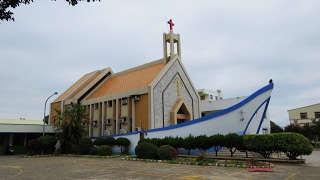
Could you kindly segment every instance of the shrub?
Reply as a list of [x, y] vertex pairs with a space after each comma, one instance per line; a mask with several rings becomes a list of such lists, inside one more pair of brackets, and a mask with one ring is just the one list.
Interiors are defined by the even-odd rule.
[[139, 144], [143, 142], [147, 142], [151, 143], [151, 139], [148, 138], [144, 139], [145, 138], [141, 139], [138, 141], [138, 145]]
[[159, 147], [157, 151], [157, 156], [158, 154], [159, 159], [166, 160], [171, 160], [173, 159], [175, 154], [174, 155], [175, 148], [171, 146], [167, 145], [163, 145]]
[[46, 135], [47, 136], [42, 136], [37, 139], [41, 142], [41, 147], [44, 153], [50, 153], [54, 152], [54, 148], [56, 143], [56, 138], [54, 136]]
[[106, 137], [105, 139], [106, 145], [111, 146], [113, 146], [115, 143], [115, 138], [113, 137]]
[[169, 136], [170, 137], [166, 136], [166, 137], [162, 139], [154, 138], [150, 140], [154, 141], [154, 145], [155, 144], [159, 147], [162, 145], [169, 145], [169, 141], [173, 139], [173, 137]]
[[94, 145], [100, 146], [103, 145], [107, 145], [106, 140], [103, 138], [98, 138], [94, 140]]
[[207, 158], [205, 157], [206, 153], [204, 152], [200, 152], [196, 157], [196, 161], [199, 161], [197, 162], [205, 160]]
[[115, 140], [115, 144], [124, 148], [123, 150], [121, 147], [121, 153], [128, 153], [128, 148], [130, 144], [130, 140], [129, 140], [126, 138], [120, 137]]
[[27, 144], [27, 148], [31, 149], [35, 154], [38, 154], [40, 152], [41, 148], [41, 144], [40, 140], [36, 139], [32, 139], [28, 141]]
[[111, 147], [106, 145], [101, 145], [103, 146], [99, 146], [97, 149], [97, 154], [100, 156], [111, 156], [112, 154], [112, 148]]
[[157, 138], [153, 138], [149, 140], [151, 141], [150, 142], [154, 144], [158, 147], [160, 147], [160, 146], [165, 144], [163, 141], [167, 140], [165, 138], [163, 139]]
[[90, 149], [93, 147], [93, 143], [91, 139], [87, 137], [84, 137], [86, 138], [82, 138], [79, 142], [78, 147], [78, 152], [83, 155], [85, 155], [89, 154]]
[[97, 155], [97, 153], [98, 155], [97, 148], [98, 147], [94, 146], [90, 149], [89, 154], [92, 155]]
[[152, 143], [146, 142], [142, 142], [138, 144], [135, 149], [135, 152], [138, 158], [152, 159], [156, 159], [157, 157], [157, 151], [158, 147]]
[[313, 149], [312, 145], [308, 139], [302, 135], [297, 133], [285, 132], [281, 133], [274, 134], [275, 149], [284, 152], [289, 159], [296, 159], [298, 156], [303, 155], [309, 155], [312, 153]]

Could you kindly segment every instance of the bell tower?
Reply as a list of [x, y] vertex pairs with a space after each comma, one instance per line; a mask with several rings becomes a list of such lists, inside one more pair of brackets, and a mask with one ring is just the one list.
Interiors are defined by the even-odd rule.
[[[173, 24], [172, 19], [171, 19], [167, 22], [170, 26], [170, 32], [168, 34], [164, 33], [163, 34], [163, 41], [164, 63], [166, 64], [173, 58], [175, 53], [174, 48], [175, 47], [174, 44], [177, 43], [176, 45], [177, 49], [176, 51], [180, 58], [181, 58], [181, 52], [180, 39], [180, 35], [178, 34], [174, 34], [173, 31], [174, 22]], [[168, 42], [170, 45], [170, 54], [168, 57]]]

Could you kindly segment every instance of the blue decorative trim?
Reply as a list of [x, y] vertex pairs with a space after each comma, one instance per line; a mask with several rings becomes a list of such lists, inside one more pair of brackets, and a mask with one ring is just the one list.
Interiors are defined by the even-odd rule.
[[256, 110], [251, 117], [248, 123], [247, 124], [247, 125], [243, 133], [244, 134], [245, 134], [253, 118], [258, 111], [261, 107], [262, 105], [266, 103], [266, 102], [270, 100], [270, 97], [269, 97], [262, 103], [261, 104]]
[[256, 133], [257, 135], [259, 133], [261, 126], [265, 116], [266, 112], [267, 111], [270, 100], [270, 96], [268, 99], [269, 99], [267, 102], [262, 116], [257, 130]]

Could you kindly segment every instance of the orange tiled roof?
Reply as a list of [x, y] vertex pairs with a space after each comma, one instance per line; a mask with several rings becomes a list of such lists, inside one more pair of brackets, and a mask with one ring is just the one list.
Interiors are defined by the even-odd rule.
[[90, 72], [92, 73], [89, 73], [80, 78], [79, 80], [70, 87], [58, 97], [52, 102], [52, 103], [61, 101], [66, 98], [67, 98], [67, 96], [75, 90], [84, 82], [92, 76], [95, 72]]
[[90, 83], [98, 79], [100, 74], [101, 74], [102, 71], [98, 71], [97, 75], [89, 81], [86, 85], [87, 86], [83, 86], [81, 89], [80, 88], [78, 92], [71, 97], [69, 98], [74, 98], [80, 94], [83, 89], [87, 87]]
[[100, 97], [119, 93], [141, 88], [146, 87], [151, 83], [163, 68], [166, 65], [162, 62], [157, 63], [159, 64], [155, 64], [128, 72], [123, 74], [117, 75], [115, 75], [109, 79], [108, 79], [94, 92], [86, 99], [92, 99]]

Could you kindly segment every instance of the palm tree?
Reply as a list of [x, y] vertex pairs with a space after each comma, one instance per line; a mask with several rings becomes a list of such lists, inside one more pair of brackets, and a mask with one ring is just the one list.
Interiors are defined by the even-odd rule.
[[69, 107], [68, 105], [63, 112], [60, 110], [54, 110], [56, 111], [58, 115], [54, 117], [54, 129], [57, 134], [58, 138], [62, 144], [62, 148], [65, 152], [66, 153], [76, 153], [78, 144], [81, 138], [85, 136], [87, 131], [85, 124], [86, 123], [88, 123], [88, 115], [85, 107], [81, 106], [81, 104], [73, 103], [71, 103]]

